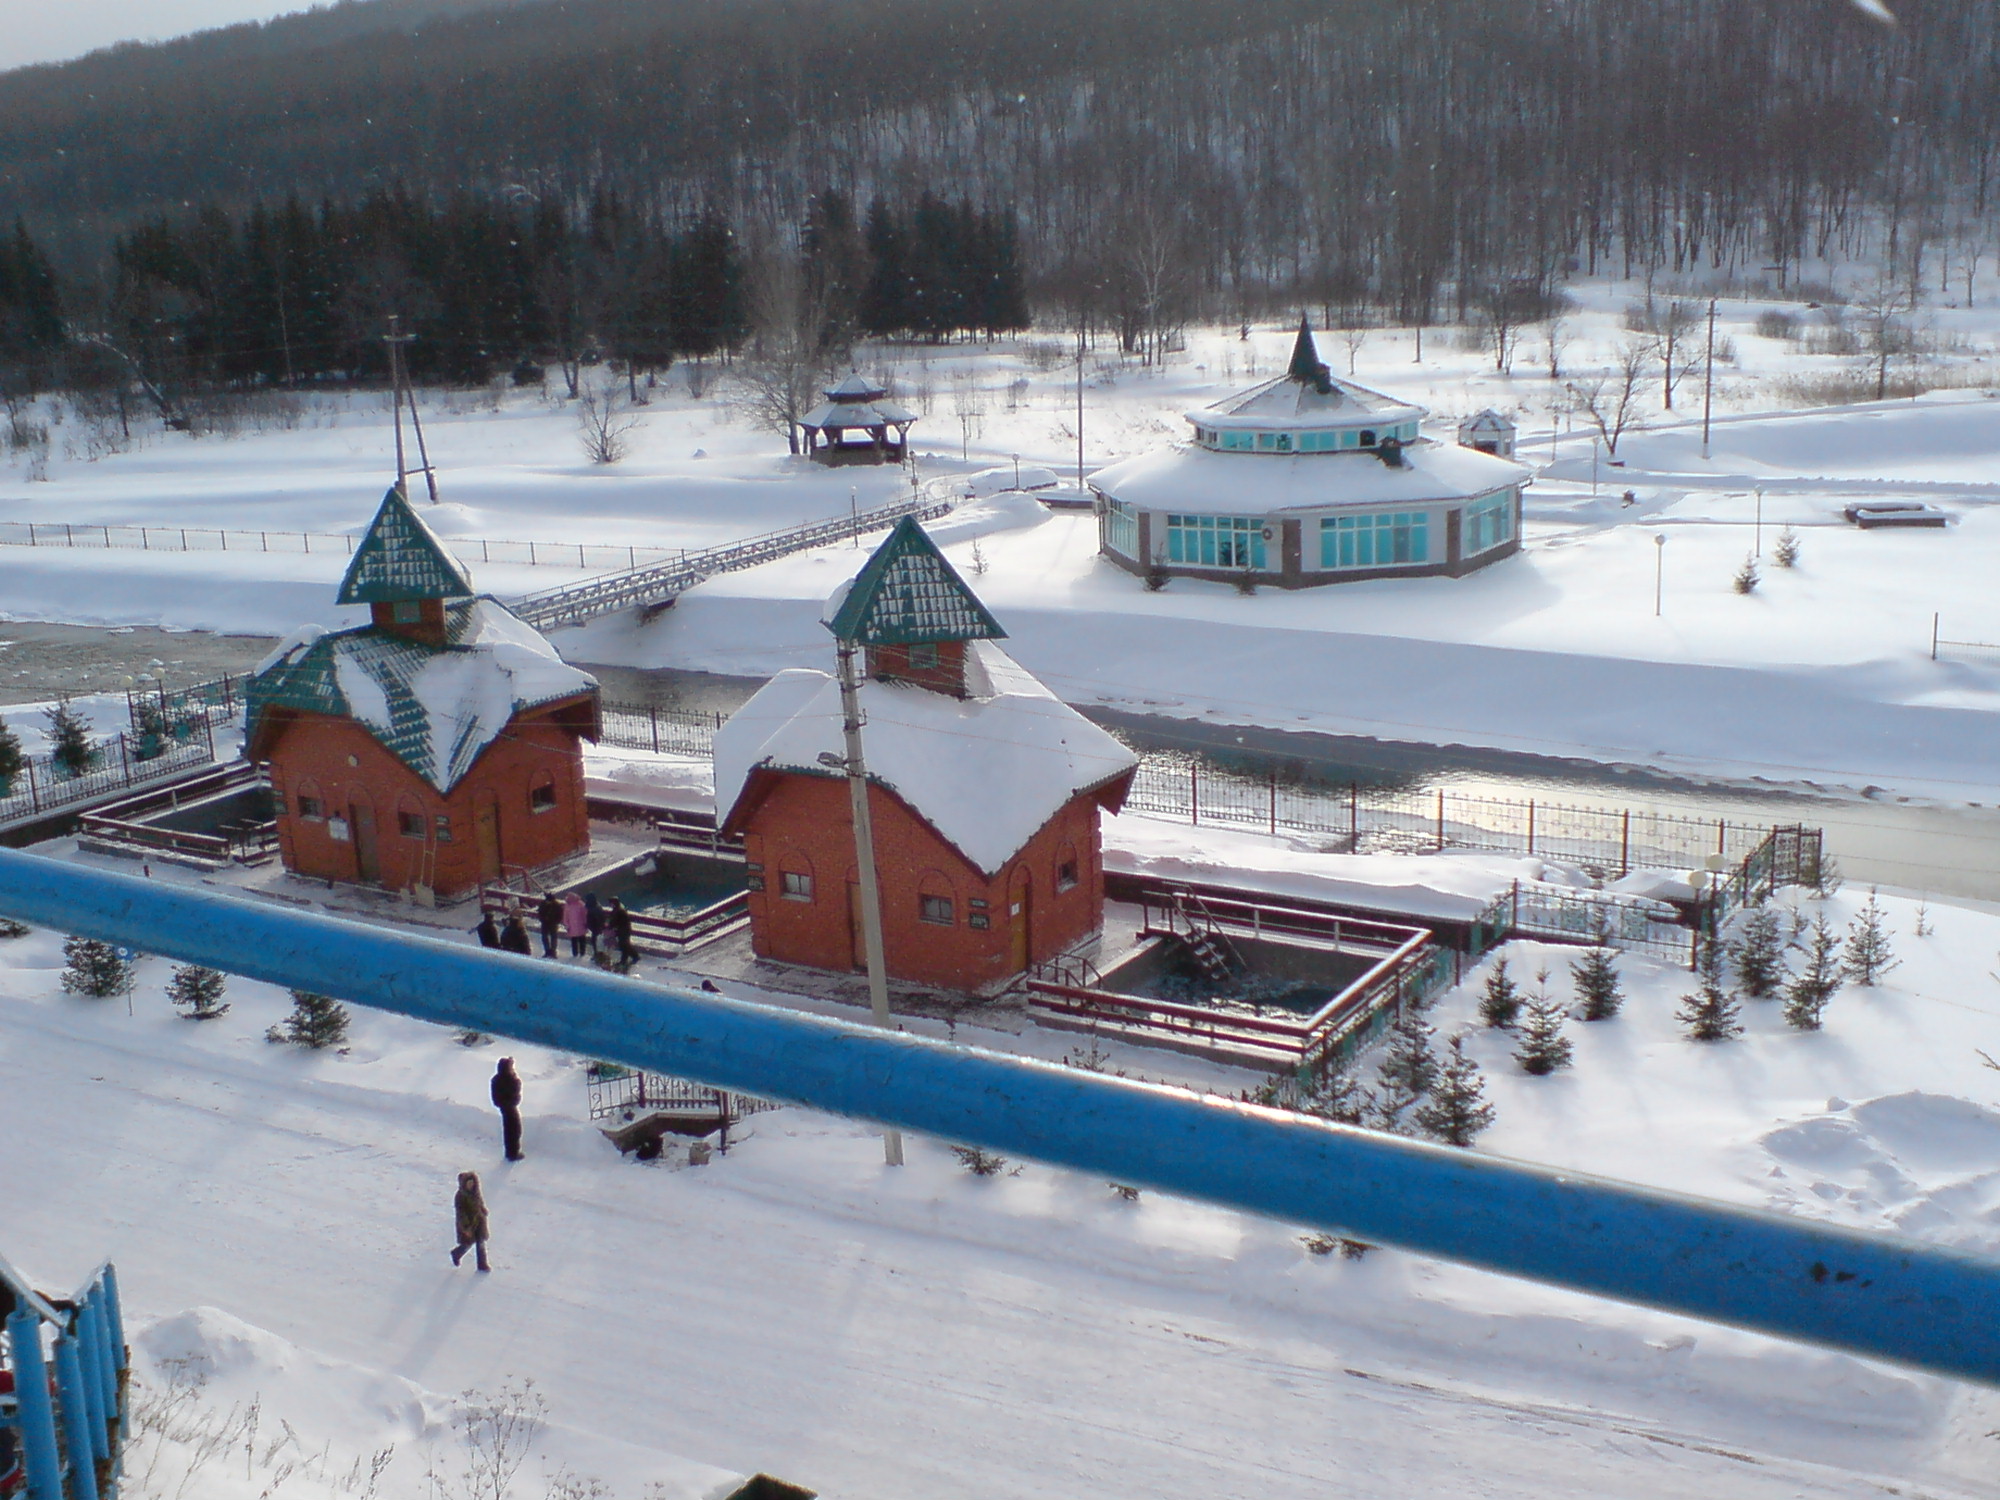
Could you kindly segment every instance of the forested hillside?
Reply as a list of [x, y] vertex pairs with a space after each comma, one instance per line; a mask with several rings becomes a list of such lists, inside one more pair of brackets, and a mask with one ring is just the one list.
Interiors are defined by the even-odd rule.
[[[1112, 324], [1139, 343], [1193, 315], [1228, 316], [1291, 300], [1416, 322], [1538, 301], [1575, 270], [1714, 267], [1780, 279], [1803, 259], [1887, 253], [1912, 275], [1929, 259], [1989, 254], [2000, 124], [2000, 17], [1986, 0], [1903, 0], [1892, 28], [1837, 0], [1270, 0], [874, 0], [506, 0], [462, 12], [462, 0], [403, 0], [405, 7], [345, 6], [296, 29], [247, 28], [0, 77], [0, 224], [20, 216], [59, 274], [72, 318], [165, 286], [174, 318], [210, 263], [245, 262], [252, 211], [311, 231], [351, 286], [418, 274], [425, 258], [409, 246], [390, 275], [340, 228], [365, 201], [500, 239], [525, 265], [552, 215], [587, 241], [602, 203], [660, 246], [704, 223], [727, 226], [740, 256], [797, 255], [814, 198], [832, 189], [857, 214], [917, 215], [925, 200], [977, 217], [1042, 313]], [[929, 303], [905, 320], [914, 330], [1007, 325], [964, 301], [946, 318]], [[560, 321], [545, 292], [524, 327]], [[586, 258], [598, 273], [615, 256], [598, 238]], [[396, 13], [393, 35], [361, 24]]]

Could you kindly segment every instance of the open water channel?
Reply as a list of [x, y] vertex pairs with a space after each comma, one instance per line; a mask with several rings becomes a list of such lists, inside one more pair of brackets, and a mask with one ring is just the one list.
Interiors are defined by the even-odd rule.
[[[1846, 880], [1944, 896], [2000, 901], [2000, 808], [1975, 804], [1941, 804], [1892, 796], [1836, 796], [1796, 787], [1709, 783], [1623, 768], [1458, 747], [1425, 746], [1086, 709], [1095, 718], [1140, 748], [1184, 755], [1224, 771], [1260, 778], [1275, 774], [1289, 783], [1343, 789], [1351, 783], [1405, 790], [1445, 789], [1471, 796], [1536, 800], [1545, 805], [1653, 811], [1695, 818], [1764, 825], [1798, 823], [1821, 828]], [[65, 693], [119, 691], [148, 672], [178, 684], [249, 669], [273, 644], [264, 637], [0, 622], [0, 705], [34, 701]], [[728, 713], [760, 686], [759, 679], [666, 669], [581, 665], [598, 675], [609, 700]]]

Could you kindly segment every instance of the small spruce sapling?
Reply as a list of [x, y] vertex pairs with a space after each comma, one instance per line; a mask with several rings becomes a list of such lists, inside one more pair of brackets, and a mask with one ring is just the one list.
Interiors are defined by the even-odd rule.
[[1727, 1040], [1740, 1035], [1743, 1029], [1739, 1020], [1740, 1009], [1735, 995], [1723, 986], [1720, 944], [1712, 939], [1704, 943], [1700, 971], [1700, 983], [1696, 993], [1684, 996], [1677, 1015], [1693, 1040], [1705, 1042]]
[[1774, 548], [1774, 559], [1779, 567], [1788, 570], [1796, 569], [1802, 554], [1802, 546], [1800, 538], [1792, 526], [1788, 524], [1781, 531]]
[[64, 943], [65, 967], [60, 986], [67, 992], [93, 998], [109, 998], [129, 992], [133, 983], [133, 966], [114, 945], [79, 936], [69, 936]]
[[954, 1145], [950, 1149], [959, 1162], [973, 1175], [984, 1178], [999, 1174], [1008, 1164], [1006, 1158], [995, 1153], [988, 1152], [980, 1148]]
[[1431, 1044], [1434, 1029], [1411, 1012], [1395, 1023], [1386, 1054], [1378, 1070], [1380, 1093], [1378, 1101], [1379, 1118], [1385, 1128], [1391, 1126], [1409, 1106], [1426, 1095], [1437, 1076], [1438, 1066]]
[[1525, 1072], [1537, 1076], [1544, 1076], [1571, 1065], [1574, 1047], [1564, 1033], [1565, 1012], [1560, 1005], [1544, 997], [1539, 997], [1527, 1006], [1525, 1023], [1514, 1056]]
[[295, 1007], [282, 1021], [267, 1030], [266, 1040], [273, 1043], [287, 1043], [315, 1050], [335, 1046], [345, 1040], [351, 1016], [344, 1006], [325, 996], [295, 989], [291, 991]]
[[1455, 1036], [1450, 1041], [1448, 1054], [1423, 1104], [1414, 1112], [1413, 1120], [1419, 1128], [1444, 1144], [1466, 1148], [1495, 1121], [1495, 1108], [1485, 1100], [1482, 1077], [1476, 1062], [1463, 1051], [1464, 1036]]
[[26, 767], [27, 761], [18, 736], [4, 721], [0, 721], [0, 797], [11, 795], [14, 789], [14, 784]]
[[1783, 954], [1784, 941], [1779, 916], [1766, 906], [1750, 911], [1744, 919], [1739, 940], [1731, 946], [1730, 954], [1741, 992], [1752, 999], [1772, 999], [1781, 992], [1786, 976]]
[[1792, 978], [1785, 992], [1784, 1020], [1795, 1029], [1808, 1031], [1821, 1029], [1825, 1009], [1842, 982], [1841, 943], [1838, 935], [1822, 914], [1815, 919], [1807, 940], [1804, 966]]
[[1936, 929], [1930, 918], [1927, 897], [1920, 898], [1914, 913], [1913, 935], [1921, 940], [1933, 935]]
[[1746, 555], [1745, 560], [1733, 576], [1732, 584], [1736, 593], [1747, 596], [1754, 593], [1761, 582], [1761, 573], [1754, 555]]
[[1871, 888], [1869, 900], [1849, 926], [1843, 962], [1845, 977], [1861, 987], [1872, 987], [1883, 976], [1898, 966], [1900, 961], [1893, 955], [1876, 890]]
[[1589, 1022], [1610, 1019], [1618, 1014], [1624, 999], [1613, 952], [1604, 946], [1588, 950], [1583, 958], [1570, 966], [1583, 1021]]
[[1522, 999], [1519, 989], [1508, 973], [1508, 965], [1505, 956], [1497, 959], [1487, 977], [1479, 1007], [1480, 1018], [1488, 1028], [1507, 1028], [1514, 1024], [1521, 1010]]
[[10, 918], [0, 917], [0, 940], [18, 939], [28, 936], [32, 930], [28, 925]]
[[199, 965], [180, 965], [173, 970], [167, 989], [168, 998], [190, 1020], [205, 1020], [219, 1017], [230, 1008], [220, 1001], [226, 986], [226, 977], [219, 971]]
[[99, 753], [90, 743], [87, 725], [66, 698], [45, 711], [51, 743], [51, 758], [64, 774], [72, 778], [84, 775], [95, 767]]

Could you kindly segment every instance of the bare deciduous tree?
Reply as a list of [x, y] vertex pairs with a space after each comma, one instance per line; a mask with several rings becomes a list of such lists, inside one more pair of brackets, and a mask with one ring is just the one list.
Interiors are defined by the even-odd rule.
[[1640, 385], [1649, 371], [1653, 355], [1649, 340], [1630, 339], [1622, 341], [1615, 350], [1611, 374], [1590, 380], [1570, 383], [1569, 389], [1577, 404], [1577, 409], [1586, 415], [1605, 443], [1607, 454], [1615, 458], [1620, 438], [1635, 425], [1640, 414]]
[[639, 418], [631, 412], [612, 384], [599, 391], [583, 390], [579, 396], [578, 413], [579, 438], [586, 456], [593, 464], [610, 465], [620, 462], [628, 453], [630, 435], [640, 425]]
[[794, 256], [775, 251], [759, 258], [751, 272], [748, 301], [753, 336], [748, 356], [739, 361], [734, 373], [738, 400], [754, 426], [785, 434], [792, 454], [801, 452], [799, 421], [813, 406], [831, 371], [834, 336], [823, 279]]

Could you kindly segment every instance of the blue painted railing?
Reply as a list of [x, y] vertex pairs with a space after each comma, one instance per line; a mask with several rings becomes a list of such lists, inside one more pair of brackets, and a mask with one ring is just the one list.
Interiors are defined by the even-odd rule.
[[23, 1454], [27, 1500], [116, 1500], [127, 1422], [126, 1395], [128, 1361], [115, 1268], [105, 1263], [67, 1303], [53, 1304], [36, 1295], [20, 1275], [0, 1261], [0, 1273], [16, 1293], [17, 1307], [6, 1320], [0, 1355], [14, 1376], [17, 1398], [16, 1421]]
[[1386, 1136], [1191, 1093], [522, 958], [0, 850], [0, 914], [460, 1028], [483, 1031], [872, 1121], [1567, 1288], [1998, 1384], [2000, 1379], [2000, 1262], [1956, 1251], [1463, 1150]]

